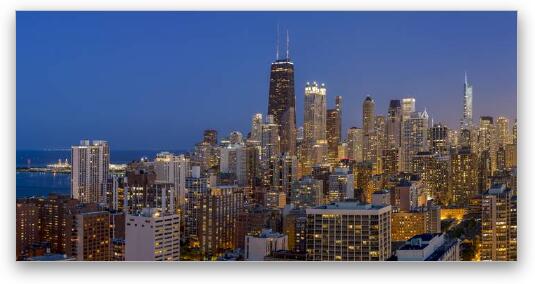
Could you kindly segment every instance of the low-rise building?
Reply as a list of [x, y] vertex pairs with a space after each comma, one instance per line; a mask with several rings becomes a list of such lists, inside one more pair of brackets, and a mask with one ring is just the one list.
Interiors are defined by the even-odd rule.
[[398, 261], [460, 261], [460, 239], [446, 239], [445, 234], [436, 233], [434, 234], [423, 234], [417, 235], [411, 238], [402, 246], [396, 250], [396, 256]]
[[288, 236], [280, 233], [272, 232], [272, 230], [263, 230], [259, 235], [255, 236], [245, 236], [245, 260], [250, 261], [260, 261], [264, 260], [264, 257], [270, 255], [274, 251], [284, 250], [288, 250]]

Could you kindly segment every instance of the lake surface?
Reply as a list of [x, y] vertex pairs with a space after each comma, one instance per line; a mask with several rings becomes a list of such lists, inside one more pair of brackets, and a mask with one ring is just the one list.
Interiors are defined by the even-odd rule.
[[[35, 196], [46, 196], [50, 193], [70, 195], [70, 174], [52, 173], [22, 172], [16, 172], [16, 197], [19, 198]], [[47, 164], [56, 163], [60, 158], [63, 162], [66, 158], [70, 163], [70, 150], [17, 150], [16, 167], [46, 167]], [[127, 150], [112, 150], [110, 154], [111, 163], [118, 164], [125, 164], [143, 157], [154, 159], [158, 153], [164, 150], [143, 150], [139, 151]], [[168, 151], [177, 154], [184, 153], [184, 151], [178, 150]]]
[[52, 173], [24, 172], [16, 172], [16, 197], [19, 198], [35, 196], [46, 196], [51, 193], [54, 193], [66, 195], [70, 195], [70, 174]]

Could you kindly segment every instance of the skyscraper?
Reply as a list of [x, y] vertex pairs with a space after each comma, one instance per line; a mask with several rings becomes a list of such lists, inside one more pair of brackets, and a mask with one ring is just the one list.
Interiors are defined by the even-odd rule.
[[466, 129], [471, 130], [473, 121], [472, 118], [472, 85], [468, 83], [467, 74], [465, 71], [464, 93], [463, 106], [463, 117], [461, 121], [461, 129]]
[[218, 138], [217, 137], [217, 130], [211, 129], [206, 129], [208, 130], [204, 130], [203, 138], [203, 142], [207, 143], [213, 146], [217, 145]]
[[351, 160], [353, 160], [358, 163], [359, 162], [363, 161], [363, 155], [362, 157], [363, 151], [363, 133], [362, 128], [352, 127], [348, 130], [347, 134], [348, 146], [348, 155]]
[[363, 120], [363, 159], [375, 163], [375, 141], [374, 143], [375, 137], [375, 103], [373, 99], [368, 95], [363, 102], [362, 122]]
[[264, 171], [269, 169], [273, 159], [276, 159], [280, 154], [280, 142], [279, 129], [278, 125], [274, 121], [274, 115], [268, 115], [264, 124], [262, 124], [261, 147], [261, 167]]
[[209, 169], [216, 167], [218, 163], [217, 146], [218, 139], [217, 138], [217, 131], [212, 129], [206, 129], [203, 134], [203, 140], [195, 145], [195, 149], [193, 153], [192, 159], [192, 164], [200, 166], [201, 171], [205, 172]]
[[216, 186], [212, 187], [206, 192], [200, 193], [198, 214], [198, 228], [197, 230], [199, 243], [203, 257], [208, 257], [216, 255], [220, 252], [229, 249], [233, 249], [236, 243], [237, 231], [237, 223], [239, 214], [243, 211], [244, 199], [243, 188], [232, 186]]
[[326, 124], [327, 132], [328, 154], [328, 159], [330, 164], [334, 166], [338, 161], [338, 146], [341, 140], [341, 120], [340, 111], [337, 109], [328, 109], [327, 112], [327, 119]]
[[[338, 110], [341, 119], [342, 115], [342, 97], [340, 96], [336, 96], [335, 99], [336, 110]], [[341, 127], [342, 129], [341, 121], [339, 126], [340, 128], [340, 134], [341, 132]]]
[[430, 147], [433, 153], [442, 154], [440, 155], [445, 155], [447, 154], [449, 150], [448, 133], [448, 127], [441, 123], [437, 123], [439, 124], [434, 124], [430, 130], [430, 140], [431, 144]]
[[245, 186], [247, 183], [247, 167], [246, 163], [247, 159], [246, 146], [242, 143], [232, 143], [225, 147], [220, 147], [220, 173], [234, 174], [237, 182], [241, 186]]
[[512, 143], [516, 145], [517, 143], [517, 121], [516, 118], [512, 129], [512, 138], [513, 142]]
[[169, 200], [178, 207], [184, 205], [185, 191], [185, 183], [186, 177], [190, 175], [191, 169], [190, 159], [183, 155], [176, 156], [168, 152], [157, 153], [157, 156], [154, 162], [154, 170], [156, 174], [156, 183], [168, 183], [174, 185], [174, 200]]
[[295, 155], [296, 151], [296, 124], [294, 77], [294, 65], [289, 56], [289, 38], [287, 33], [287, 41], [286, 58], [279, 60], [278, 42], [277, 45], [277, 55], [276, 59], [271, 65], [268, 109], [268, 115], [273, 115], [275, 123], [279, 125], [279, 129], [281, 144], [281, 152]]
[[251, 140], [258, 141], [260, 142], [262, 137], [262, 114], [260, 113], [258, 113], [254, 115], [252, 119], [252, 123], [250, 137]]
[[192, 240], [196, 241], [198, 246], [198, 232], [200, 219], [201, 201], [202, 197], [209, 192], [210, 188], [208, 178], [200, 176], [200, 169], [198, 166], [192, 168], [192, 176], [186, 179], [186, 201], [184, 213], [184, 235], [186, 240]]
[[413, 157], [419, 152], [428, 151], [428, 115], [426, 111], [423, 112], [415, 112], [411, 113], [410, 117], [404, 122], [402, 137], [403, 142], [402, 145], [402, 155], [400, 156], [401, 162], [401, 171], [410, 171], [410, 167]]
[[324, 84], [319, 85], [316, 81], [311, 84], [307, 82], [305, 87], [304, 118], [304, 136], [306, 163], [304, 171], [305, 174], [309, 174], [312, 165], [323, 162], [317, 159], [326, 158], [327, 151], [326, 128], [326, 89]]
[[402, 121], [405, 121], [409, 119], [411, 114], [412, 113], [416, 111], [415, 106], [415, 98], [403, 98], [402, 100], [401, 109], [402, 117]]
[[505, 185], [497, 184], [483, 194], [482, 203], [482, 226], [481, 230], [482, 235], [481, 246], [481, 260], [504, 261], [517, 260], [517, 225], [516, 202], [516, 196], [514, 196], [512, 190], [505, 187]]
[[84, 203], [105, 203], [106, 199], [107, 183], [110, 157], [109, 156], [109, 147], [107, 142], [98, 140], [91, 141], [87, 140], [82, 140], [80, 144], [71, 148], [72, 171], [71, 180], [71, 197], [79, 200]]
[[391, 100], [389, 105], [387, 117], [386, 122], [386, 131], [387, 145], [389, 149], [396, 147], [400, 147], [401, 140], [401, 122], [402, 118], [401, 107], [401, 100]]
[[496, 135], [498, 147], [505, 147], [505, 145], [512, 143], [511, 134], [510, 136], [509, 127], [509, 120], [505, 117], [501, 116], [497, 118], [496, 125]]
[[375, 124], [374, 122], [375, 130], [375, 140], [374, 138], [375, 146], [375, 174], [382, 174], [383, 170], [382, 160], [383, 152], [387, 147], [386, 124], [386, 119], [384, 115], [379, 115], [375, 117]]
[[450, 161], [451, 165], [450, 188], [452, 200], [452, 204], [456, 206], [466, 206], [471, 198], [478, 193], [477, 186], [477, 156], [471, 152], [470, 148], [462, 148], [453, 153]]
[[486, 151], [490, 154], [491, 166], [491, 175], [496, 170], [497, 166], [496, 160], [497, 145], [496, 132], [496, 128], [494, 122], [493, 117], [487, 116], [482, 116], [480, 119], [478, 137], [477, 150], [479, 151], [478, 155]]
[[410, 136], [407, 134], [411, 132], [408, 122], [411, 116], [415, 111], [415, 98], [403, 98], [401, 102], [401, 135], [400, 140], [399, 163], [399, 171], [408, 171], [410, 164], [410, 160], [407, 160], [409, 156], [408, 150], [410, 141], [409, 140]]

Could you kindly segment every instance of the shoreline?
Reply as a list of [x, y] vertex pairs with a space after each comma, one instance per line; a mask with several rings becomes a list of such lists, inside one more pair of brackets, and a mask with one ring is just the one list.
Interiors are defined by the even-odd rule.
[[17, 167], [16, 170], [16, 172], [21, 172], [40, 173], [45, 173], [64, 174], [71, 174], [71, 170], [70, 169], [62, 170], [53, 169], [45, 168], [35, 168], [21, 167]]
[[[42, 173], [63, 174], [71, 174], [71, 169], [61, 169], [63, 170], [54, 169], [39, 167], [34, 168], [22, 167], [16, 167], [16, 172], [37, 173]], [[125, 170], [109, 170], [110, 173], [121, 174], [121, 173], [125, 173]]]

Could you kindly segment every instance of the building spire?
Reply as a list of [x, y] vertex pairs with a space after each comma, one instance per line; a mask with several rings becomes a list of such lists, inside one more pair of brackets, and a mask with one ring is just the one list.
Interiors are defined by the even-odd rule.
[[277, 28], [276, 45], [276, 60], [279, 60], [279, 42], [280, 40], [279, 41], [280, 36], [279, 25], [277, 22]]
[[290, 39], [289, 38], [289, 33], [287, 29], [286, 31], [286, 59], [289, 59], [289, 43]]
[[465, 85], [468, 85], [467, 74], [466, 70], [465, 73]]

